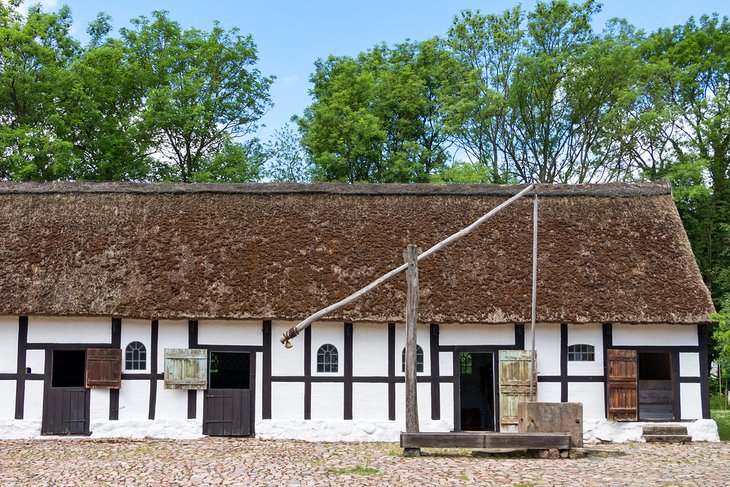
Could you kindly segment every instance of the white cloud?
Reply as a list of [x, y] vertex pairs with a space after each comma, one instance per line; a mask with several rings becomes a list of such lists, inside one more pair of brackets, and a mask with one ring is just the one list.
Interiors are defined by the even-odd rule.
[[53, 11], [57, 8], [58, 0], [26, 0], [19, 5], [18, 11], [25, 17], [27, 14], [29, 6], [37, 4], [41, 4], [41, 7], [44, 12], [48, 12]]

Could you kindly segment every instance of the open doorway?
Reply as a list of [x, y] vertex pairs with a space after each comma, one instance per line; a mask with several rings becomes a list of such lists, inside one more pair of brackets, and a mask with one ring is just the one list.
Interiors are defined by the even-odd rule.
[[467, 431], [471, 430], [482, 431], [495, 431], [495, 414], [494, 403], [495, 399], [494, 388], [494, 353], [461, 352], [459, 362], [460, 368], [459, 372], [460, 376], [461, 429]]
[[670, 352], [639, 352], [638, 357], [638, 398], [639, 420], [674, 420], [673, 403], [672, 359]]

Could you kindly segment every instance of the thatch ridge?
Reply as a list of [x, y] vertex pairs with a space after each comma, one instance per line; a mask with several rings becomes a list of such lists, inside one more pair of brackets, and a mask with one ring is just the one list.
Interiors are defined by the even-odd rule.
[[[447, 195], [506, 196], [516, 194], [527, 185], [463, 184], [445, 184], [439, 185], [418, 183], [408, 184], [388, 183], [384, 184], [304, 183], [246, 183], [224, 184], [209, 183], [191, 184], [167, 183], [101, 182], [61, 182], [29, 183], [0, 182], [0, 195], [11, 194], [44, 193], [48, 194], [73, 193], [132, 193], [155, 194], [185, 194], [208, 193], [231, 194], [319, 194], [384, 195], [390, 194], [409, 195]], [[619, 183], [597, 184], [548, 184], [538, 185], [538, 193], [542, 196], [565, 196], [570, 195], [627, 197], [628, 196], [652, 196], [672, 193], [668, 182], [661, 183]]]
[[[0, 193], [0, 315], [116, 316], [133, 318], [246, 319], [298, 320], [346, 296], [402, 262], [402, 250], [408, 242], [427, 248], [481, 216], [517, 191], [516, 187], [481, 186], [368, 185], [219, 185], [189, 186], [68, 183], [45, 185], [2, 183]], [[713, 309], [667, 184], [541, 187], [538, 313], [539, 322], [600, 323], [705, 323]], [[421, 263], [421, 321], [447, 323], [512, 323], [530, 320], [531, 199], [525, 197], [468, 236]], [[338, 320], [383, 322], [402, 321], [405, 295], [403, 280], [398, 278], [329, 317]]]

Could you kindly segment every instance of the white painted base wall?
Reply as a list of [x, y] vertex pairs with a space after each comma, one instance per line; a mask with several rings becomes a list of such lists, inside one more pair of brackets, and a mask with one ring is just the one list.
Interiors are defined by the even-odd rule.
[[710, 441], [715, 442], [720, 441], [716, 422], [711, 419], [701, 419], [690, 422], [662, 423], [650, 422], [622, 422], [610, 421], [603, 419], [598, 420], [594, 419], [584, 419], [584, 441], [588, 443], [611, 442], [625, 442], [634, 441], [643, 442], [642, 436], [643, 432], [642, 429], [644, 425], [666, 425], [683, 426], [687, 427], [688, 435], [692, 436], [692, 441]]
[[[263, 439], [292, 439], [310, 441], [378, 441], [395, 442], [399, 441], [401, 431], [405, 431], [405, 424], [401, 421], [379, 421], [357, 420], [348, 421], [336, 420], [265, 420], [256, 422], [256, 437]], [[421, 431], [451, 431], [454, 423], [447, 421], [426, 421], [420, 420]]]

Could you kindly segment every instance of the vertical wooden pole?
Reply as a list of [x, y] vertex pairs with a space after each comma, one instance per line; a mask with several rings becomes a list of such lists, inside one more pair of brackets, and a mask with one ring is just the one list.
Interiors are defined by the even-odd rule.
[[537, 192], [534, 192], [533, 208], [533, 245], [532, 268], [532, 292], [531, 315], [531, 355], [530, 378], [530, 401], [535, 401], [535, 377], [536, 373], [535, 360], [535, 352], [536, 348], [535, 341], [536, 307], [537, 277], [538, 263], [537, 259], [538, 239], [538, 199]]
[[[409, 244], [404, 251], [403, 256], [408, 267], [406, 271], [407, 289], [406, 314], [406, 339], [405, 382], [406, 404], [406, 433], [419, 432], [418, 410], [417, 403], [417, 328], [418, 306], [418, 259], [419, 250], [416, 245]], [[419, 448], [404, 448], [404, 456], [415, 456], [421, 453]]]

